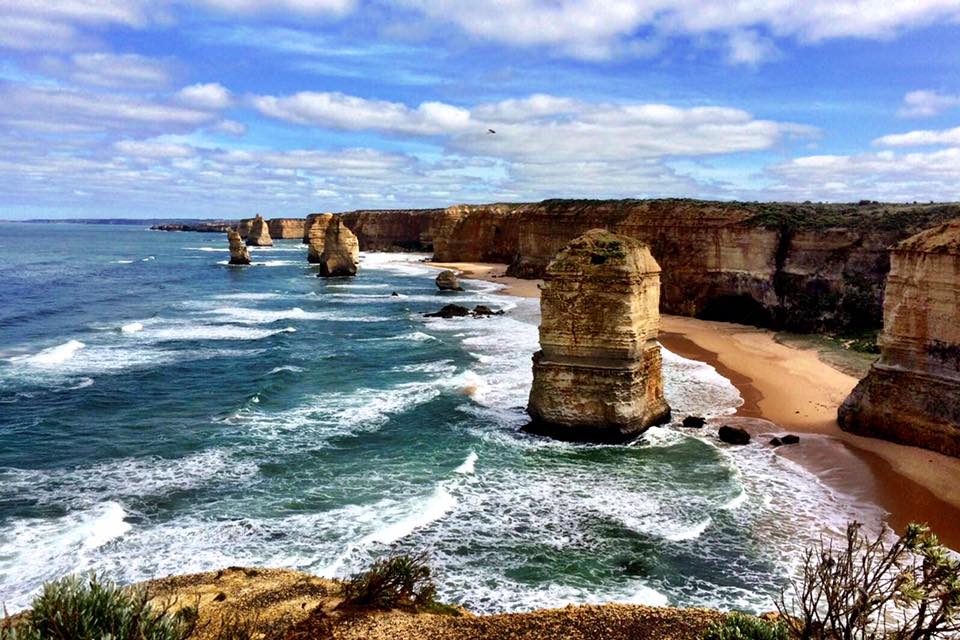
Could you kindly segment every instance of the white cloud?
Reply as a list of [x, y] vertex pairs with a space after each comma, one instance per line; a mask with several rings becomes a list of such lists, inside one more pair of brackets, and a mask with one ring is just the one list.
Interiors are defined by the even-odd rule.
[[904, 103], [897, 114], [903, 117], [927, 117], [936, 115], [946, 110], [960, 106], [960, 95], [948, 95], [928, 90], [918, 90], [907, 93], [904, 97]]
[[211, 130], [222, 133], [234, 136], [241, 136], [245, 134], [247, 130], [247, 126], [239, 122], [231, 120], [222, 120], [210, 128]]
[[736, 30], [728, 36], [728, 51], [727, 60], [732, 64], [742, 64], [754, 66], [772, 59], [778, 55], [778, 50], [771, 40], [760, 36], [755, 30]]
[[470, 126], [470, 113], [466, 110], [440, 102], [423, 102], [415, 110], [400, 103], [378, 100], [372, 100], [336, 93], [301, 92], [287, 97], [259, 96], [252, 98], [252, 105], [263, 114], [275, 118], [305, 125], [318, 125], [350, 130], [376, 129], [388, 132], [422, 135], [431, 135], [460, 130]]
[[168, 143], [152, 140], [137, 141], [131, 140], [123, 140], [114, 145], [115, 149], [122, 154], [129, 156], [154, 159], [159, 158], [179, 158], [192, 156], [194, 152], [190, 147], [184, 145]]
[[293, 13], [303, 15], [343, 15], [354, 9], [356, 5], [356, 0], [273, 0], [267, 3], [260, 0], [200, 0], [206, 5], [226, 13], [254, 14], [259, 13]]
[[133, 54], [92, 53], [74, 54], [71, 59], [73, 69], [70, 78], [78, 84], [127, 89], [152, 89], [166, 87], [171, 80], [165, 64], [156, 60]]
[[874, 140], [872, 144], [876, 146], [899, 147], [942, 145], [960, 145], [960, 127], [943, 130], [917, 130], [901, 134], [892, 134], [883, 136]]
[[11, 49], [34, 51], [64, 51], [92, 45], [94, 40], [84, 34], [83, 29], [116, 26], [139, 28], [151, 23], [168, 19], [167, 1], [157, 0], [0, 0], [0, 46]]
[[177, 100], [186, 105], [200, 109], [215, 110], [221, 110], [230, 106], [232, 102], [232, 95], [227, 89], [218, 83], [199, 83], [181, 89], [176, 96]]

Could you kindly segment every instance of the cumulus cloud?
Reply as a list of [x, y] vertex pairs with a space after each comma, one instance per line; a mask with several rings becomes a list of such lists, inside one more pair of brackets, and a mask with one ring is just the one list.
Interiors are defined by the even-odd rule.
[[215, 110], [221, 110], [230, 106], [232, 102], [232, 95], [227, 89], [218, 83], [199, 83], [182, 88], [176, 95], [176, 99], [183, 104], [200, 109]]
[[727, 59], [729, 63], [754, 66], [772, 59], [778, 55], [778, 50], [771, 40], [760, 36], [755, 30], [737, 30], [728, 36], [728, 50]]
[[904, 97], [904, 103], [897, 113], [902, 117], [927, 117], [937, 115], [947, 110], [960, 106], [960, 95], [950, 95], [928, 90], [915, 90], [907, 93]]
[[917, 130], [901, 134], [892, 134], [883, 136], [874, 140], [872, 144], [876, 146], [899, 147], [942, 145], [960, 145], [960, 127], [943, 130]]

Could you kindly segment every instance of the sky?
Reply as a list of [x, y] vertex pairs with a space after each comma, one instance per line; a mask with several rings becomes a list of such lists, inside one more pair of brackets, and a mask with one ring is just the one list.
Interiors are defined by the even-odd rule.
[[239, 218], [261, 213], [270, 218], [363, 208], [413, 208], [553, 198], [691, 197], [722, 200], [903, 201], [960, 201], [960, 0], [412, 0], [0, 0], [0, 218], [121, 217]]

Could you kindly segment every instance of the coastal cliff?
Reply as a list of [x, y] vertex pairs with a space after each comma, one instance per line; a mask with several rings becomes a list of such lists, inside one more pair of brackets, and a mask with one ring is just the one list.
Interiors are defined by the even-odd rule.
[[435, 216], [443, 211], [439, 209], [422, 209], [420, 210], [358, 210], [341, 214], [345, 223], [357, 237], [362, 251], [421, 251], [428, 252], [433, 250], [432, 234]]
[[304, 236], [305, 220], [301, 218], [274, 218], [267, 221], [269, 232], [271, 237], [277, 239], [299, 239]]
[[345, 223], [357, 232], [365, 251], [411, 242], [413, 237], [430, 238], [437, 262], [508, 262], [510, 275], [526, 278], [541, 277], [553, 256], [574, 238], [592, 228], [601, 228], [646, 242], [662, 268], [662, 312], [800, 331], [855, 332], [880, 329], [884, 281], [889, 268], [888, 246], [924, 229], [960, 215], [960, 204], [901, 205], [876, 203], [840, 204], [715, 202], [680, 199], [652, 200], [554, 200], [525, 204], [456, 205], [443, 210], [408, 211], [391, 223], [387, 212], [344, 214]]
[[540, 351], [533, 356], [533, 380], [528, 411], [532, 419], [531, 431], [558, 438], [602, 442], [621, 442], [669, 419], [670, 409], [664, 398], [660, 348], [657, 338], [660, 322], [659, 307], [660, 269], [646, 244], [596, 228], [582, 235], [561, 250], [546, 269], [541, 298]]
[[893, 248], [884, 302], [884, 328], [880, 337], [881, 357], [838, 410], [838, 422], [843, 429], [863, 435], [873, 436], [932, 449], [948, 455], [960, 456], [960, 219], [914, 235]]

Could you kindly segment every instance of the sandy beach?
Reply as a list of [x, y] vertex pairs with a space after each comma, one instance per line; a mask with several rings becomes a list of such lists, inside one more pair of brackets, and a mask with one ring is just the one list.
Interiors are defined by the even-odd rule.
[[[960, 460], [923, 449], [850, 434], [840, 430], [836, 422], [837, 409], [859, 380], [822, 360], [816, 349], [789, 346], [777, 341], [775, 332], [748, 326], [663, 315], [660, 342], [675, 354], [709, 363], [736, 386], [744, 400], [735, 417], [724, 422], [741, 425], [759, 438], [790, 432], [805, 434], [800, 446], [779, 448], [778, 452], [813, 470], [825, 483], [857, 499], [870, 500], [889, 512], [889, 523], [899, 531], [908, 521], [928, 522], [950, 548], [960, 549]], [[433, 266], [455, 270], [464, 278], [474, 278], [503, 284], [505, 294], [526, 297], [538, 297], [540, 281], [505, 277], [506, 265], [486, 263], [429, 263]]]

